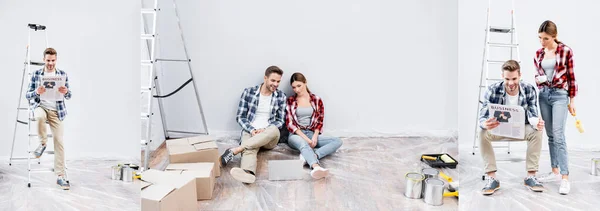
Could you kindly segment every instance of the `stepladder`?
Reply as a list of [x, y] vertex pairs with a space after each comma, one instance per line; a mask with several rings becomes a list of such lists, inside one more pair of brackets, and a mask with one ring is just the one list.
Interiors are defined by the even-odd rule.
[[[190, 59], [179, 19], [179, 15], [176, 1], [172, 2], [178, 30], [177, 32], [183, 45], [184, 58], [161, 58], [157, 56], [159, 49], [158, 18], [159, 14], [162, 10], [159, 6], [159, 0], [153, 0], [153, 7], [145, 7], [142, 0], [141, 22], [143, 33], [141, 34], [142, 46], [147, 53], [146, 55], [142, 55], [141, 67], [142, 73], [142, 85], [141, 89], [142, 107], [141, 113], [143, 133], [141, 145], [144, 152], [143, 159], [143, 170], [149, 169], [150, 152], [151, 150], [150, 145], [153, 141], [153, 121], [157, 120], [154, 109], [157, 105], [160, 116], [160, 121], [156, 121], [162, 125], [162, 130], [165, 140], [170, 138], [170, 134], [180, 134], [195, 135], [208, 134], [207, 126], [197, 86], [195, 82]], [[169, 116], [164, 104], [165, 99], [177, 93], [188, 85], [192, 85], [194, 96], [185, 96], [189, 99], [196, 98], [191, 103], [197, 104], [197, 108], [200, 113], [200, 119], [202, 122], [201, 130], [180, 130], [172, 129], [167, 120]], [[165, 68], [158, 68], [167, 63], [183, 63], [186, 68], [189, 72], [190, 78], [173, 91], [163, 95], [161, 88], [161, 78], [157, 71], [160, 71], [164, 73], [172, 70]], [[163, 45], [170, 45], [173, 43], [166, 43]]]
[[[34, 108], [31, 107], [28, 102], [23, 102], [25, 98], [24, 95], [27, 90], [25, 86], [29, 86], [29, 80], [32, 76], [34, 71], [44, 68], [45, 64], [43, 61], [34, 61], [31, 59], [32, 43], [32, 34], [37, 35], [43, 32], [45, 48], [49, 47], [46, 30], [46, 26], [38, 24], [28, 24], [28, 43], [26, 49], [23, 71], [21, 81], [20, 92], [17, 105], [17, 111], [12, 140], [11, 151], [9, 161], [9, 166], [12, 166], [13, 162], [27, 160], [28, 182], [28, 187], [31, 187], [31, 174], [35, 172], [54, 172], [55, 168], [32, 168], [32, 161], [37, 160], [37, 164], [41, 164], [41, 157], [35, 157], [31, 145], [33, 141], [37, 141], [37, 145], [41, 140], [42, 138], [46, 138], [48, 143], [52, 143], [55, 138], [54, 134], [45, 134], [47, 137], [40, 137], [36, 129], [43, 126], [48, 131], [47, 129], [49, 122], [38, 122], [34, 114]], [[15, 157], [15, 144], [20, 142], [24, 136], [26, 137], [27, 143], [27, 155], [24, 157]], [[18, 134], [19, 125], [23, 125], [27, 126], [27, 134], [26, 136]], [[65, 159], [62, 163], [65, 163], [64, 169], [65, 171], [64, 176], [67, 182], [69, 183]], [[54, 151], [49, 149], [50, 150], [45, 150], [43, 154], [55, 154]], [[35, 67], [35, 70], [31, 69]], [[36, 125], [38, 127], [32, 127]]]
[[[511, 0], [510, 15], [510, 22], [497, 25], [491, 25], [492, 13], [492, 0], [488, 0], [487, 17], [486, 21], [485, 34], [483, 53], [477, 99], [477, 109], [474, 129], [474, 133], [472, 149], [473, 156], [479, 147], [478, 144], [480, 139], [479, 132], [481, 130], [479, 123], [480, 114], [483, 104], [483, 96], [487, 90], [488, 86], [494, 83], [499, 83], [504, 80], [501, 76], [501, 67], [507, 60], [514, 60], [521, 64], [519, 49], [519, 43], [517, 37], [517, 30], [515, 10], [515, 1]], [[509, 155], [511, 151], [510, 146], [512, 141], [507, 139], [494, 142], [494, 148], [506, 148]], [[504, 142], [507, 145], [498, 145], [496, 144]]]

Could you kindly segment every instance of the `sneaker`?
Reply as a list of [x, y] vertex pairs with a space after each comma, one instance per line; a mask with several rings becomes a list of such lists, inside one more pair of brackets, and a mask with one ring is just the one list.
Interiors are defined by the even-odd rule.
[[226, 166], [228, 162], [229, 162], [233, 159], [234, 155], [232, 150], [231, 149], [227, 149], [221, 156], [221, 166]]
[[40, 144], [36, 149], [34, 152], [34, 154], [36, 158], [40, 158], [45, 150], [46, 149], [46, 145], [44, 145]]
[[307, 162], [304, 157], [300, 154], [299, 159], [300, 160], [302, 161], [302, 166], [308, 165], [307, 164]]
[[320, 179], [324, 177], [328, 176], [329, 171], [326, 169], [319, 166], [319, 167], [312, 168], [314, 169], [310, 172], [310, 174], [314, 179]]
[[560, 181], [562, 177], [560, 174], [555, 174], [552, 172], [548, 172], [550, 173], [543, 174], [538, 177], [538, 181], [543, 182], [541, 183], [547, 182], [551, 182]]
[[250, 184], [250, 183], [254, 183], [256, 178], [254, 174], [250, 171], [235, 167], [230, 170], [230, 173], [234, 179], [243, 183]]
[[482, 190], [482, 194], [485, 195], [490, 195], [500, 188], [500, 184], [499, 181], [492, 177], [486, 177], [486, 184]]
[[570, 191], [570, 182], [568, 180], [564, 179], [562, 179], [561, 182], [561, 184], [559, 188], [559, 193], [563, 195], [565, 195], [569, 193]]
[[68, 181], [67, 182], [65, 178], [63, 177], [65, 176], [59, 176], [57, 180], [57, 184], [64, 190], [68, 190], [70, 189], [70, 185]]
[[539, 182], [535, 176], [528, 176], [524, 181], [524, 185], [528, 187], [531, 190], [535, 192], [543, 192], [544, 190], [544, 189], [543, 185]]

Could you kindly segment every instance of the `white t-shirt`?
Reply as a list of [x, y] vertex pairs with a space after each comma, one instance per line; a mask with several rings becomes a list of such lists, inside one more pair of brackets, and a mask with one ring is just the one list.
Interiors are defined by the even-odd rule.
[[254, 128], [258, 129], [265, 128], [269, 126], [269, 121], [271, 110], [271, 106], [270, 108], [272, 97], [271, 95], [265, 96], [261, 95], [263, 94], [258, 94], [260, 95], [259, 99], [259, 103], [256, 111], [254, 120], [251, 124]]
[[[40, 106], [49, 110], [56, 111], [57, 109], [57, 103], [54, 101], [41, 100], [40, 105]], [[52, 72], [44, 72], [44, 75], [49, 76], [55, 76], [57, 75], [56, 70]]]
[[518, 103], [519, 94], [517, 92], [517, 95], [513, 96], [511, 96], [511, 95], [507, 93], [507, 101], [506, 105], [512, 106], [516, 106], [520, 105]]

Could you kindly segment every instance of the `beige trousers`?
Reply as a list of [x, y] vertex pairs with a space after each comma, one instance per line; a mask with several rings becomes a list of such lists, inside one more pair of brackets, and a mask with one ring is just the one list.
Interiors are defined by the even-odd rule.
[[254, 172], [256, 175], [257, 161], [257, 154], [260, 148], [269, 149], [274, 149], [277, 145], [280, 137], [280, 133], [278, 128], [271, 125], [262, 132], [252, 137], [250, 133], [244, 131], [241, 140], [241, 146], [245, 149], [242, 153], [241, 162], [241, 168], [247, 170]]
[[59, 119], [56, 111], [45, 109], [41, 107], [37, 107], [34, 111], [34, 117], [37, 122], [38, 130], [38, 136], [41, 143], [45, 145], [47, 141], [47, 135], [46, 122], [48, 122], [52, 132], [54, 143], [54, 152], [55, 156], [54, 161], [54, 170], [57, 175], [64, 175], [64, 158], [63, 135], [63, 128], [62, 123]]
[[[535, 130], [532, 125], [525, 125], [525, 141], [527, 141], [526, 168], [527, 171], [537, 171], [539, 166], [539, 161], [542, 144], [542, 131]], [[497, 170], [495, 155], [492, 145], [492, 141], [506, 140], [513, 141], [524, 141], [519, 139], [509, 138], [492, 135], [488, 130], [482, 129], [479, 134], [480, 144], [480, 152], [484, 161], [486, 173], [498, 171]]]

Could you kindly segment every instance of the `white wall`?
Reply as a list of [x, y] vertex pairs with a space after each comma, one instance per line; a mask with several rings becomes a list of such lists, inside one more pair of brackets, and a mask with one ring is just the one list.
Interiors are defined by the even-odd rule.
[[[299, 71], [307, 76], [310, 89], [324, 99], [326, 112], [324, 131], [330, 135], [349, 136], [443, 134], [457, 130], [457, 54], [457, 2], [444, 0], [414, 1], [304, 1], [300, 2], [290, 1], [260, 0], [256, 1], [177, 1], [183, 29], [207, 119], [210, 134], [238, 135], [240, 128], [235, 121], [235, 112], [243, 88], [260, 84], [265, 68], [271, 65], [277, 65], [285, 71], [280, 88], [291, 95], [289, 79], [292, 73]], [[172, 98], [166, 113], [175, 117], [172, 126], [191, 129], [200, 128], [199, 115], [191, 115], [195, 105], [193, 100], [183, 103], [186, 97], [183, 93]], [[162, 1], [163, 24], [171, 25], [158, 31], [162, 40], [178, 41], [176, 22], [172, 14], [170, 1]], [[186, 69], [163, 69], [171, 80], [166, 80], [167, 90], [172, 90], [189, 77]], [[168, 46], [161, 45], [161, 55], [168, 57], [181, 57], [181, 45], [176, 43]]]
[[[600, 113], [594, 110], [600, 102], [598, 96], [600, 89], [596, 81], [600, 76], [600, 72], [597, 71], [597, 50], [600, 45], [595, 41], [600, 33], [600, 28], [597, 27], [600, 16], [596, 9], [600, 4], [596, 1], [589, 0], [568, 2], [555, 0], [516, 1], [515, 7], [519, 42], [521, 46], [520, 51], [521, 59], [522, 79], [530, 83], [534, 83], [534, 68], [533, 59], [536, 50], [540, 48], [537, 31], [541, 23], [546, 20], [553, 20], [558, 25], [558, 39], [574, 49], [575, 74], [581, 90], [575, 100], [578, 116], [584, 125], [586, 132], [582, 134], [578, 133], [574, 125], [574, 119], [570, 116], [567, 121], [566, 131], [567, 145], [569, 149], [591, 149], [600, 150], [600, 142], [596, 139], [600, 135], [598, 131], [600, 124], [596, 119], [600, 118]], [[472, 147], [477, 109], [477, 90], [482, 58], [485, 30], [487, 1], [459, 0], [459, 30], [458, 34], [459, 46], [459, 75], [460, 83], [458, 83], [459, 115], [459, 147]], [[507, 26], [510, 22], [510, 2], [503, 4], [498, 1], [493, 1], [492, 12], [492, 25]], [[498, 68], [498, 71], [492, 71], [500, 76], [501, 72]], [[545, 150], [548, 144], [543, 144]], [[526, 144], [520, 144], [523, 148]]]
[[[65, 70], [68, 74], [73, 95], [72, 99], [67, 101], [68, 115], [64, 122], [64, 140], [67, 159], [105, 158], [110, 159], [122, 158], [139, 159], [140, 141], [139, 99], [135, 97], [139, 92], [139, 11], [140, 3], [136, 1], [0, 1], [0, 27], [2, 34], [0, 41], [0, 61], [3, 71], [0, 96], [3, 102], [0, 106], [0, 157], [7, 157], [10, 152], [19, 88], [27, 39], [27, 23], [35, 23], [47, 25], [49, 44], [58, 51], [58, 68]], [[19, 155], [24, 155], [26, 147], [26, 130], [20, 130], [18, 142], [15, 147]], [[41, 61], [44, 47], [42, 42], [33, 42], [32, 57]], [[38, 142], [32, 142], [36, 147]]]

